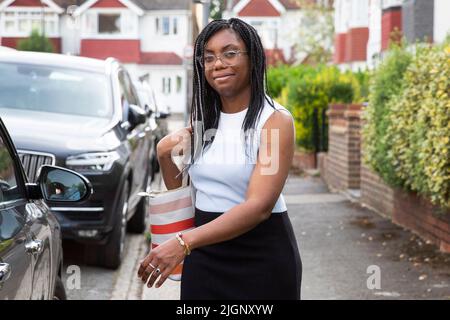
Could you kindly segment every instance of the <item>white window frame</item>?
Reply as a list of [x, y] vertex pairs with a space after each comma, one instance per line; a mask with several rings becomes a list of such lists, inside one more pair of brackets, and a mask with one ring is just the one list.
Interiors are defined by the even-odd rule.
[[[178, 16], [173, 16], [165, 14], [166, 15], [162, 15], [155, 17], [155, 34], [161, 36], [165, 37], [172, 36], [176, 36], [180, 34], [180, 17]], [[164, 20], [168, 21], [167, 29], [168, 33], [164, 33]]]
[[[255, 28], [262, 39], [262, 41], [268, 41], [271, 43], [262, 43], [270, 48], [275, 42], [280, 42], [280, 27], [281, 23], [280, 22], [280, 18], [276, 17], [277, 18], [269, 17], [250, 17], [244, 20]], [[275, 39], [271, 39], [271, 32], [274, 32]], [[254, 26], [253, 23], [260, 23], [260, 26]]]
[[162, 90], [161, 90], [163, 94], [170, 95], [172, 93], [171, 86], [171, 81], [172, 83], [171, 77], [162, 77]]
[[[0, 35], [3, 37], [27, 37], [31, 34], [32, 28], [32, 14], [39, 16], [39, 20], [43, 19], [42, 18], [42, 14], [44, 12], [46, 25], [45, 26], [45, 36], [52, 38], [56, 37], [60, 37], [59, 16], [57, 12], [50, 8], [46, 7], [13, 7], [11, 8], [7, 8], [2, 12], [0, 12]], [[26, 31], [20, 31], [19, 29], [19, 16], [26, 15]], [[6, 31], [6, 21], [14, 21], [14, 27], [13, 31]], [[49, 22], [53, 22], [53, 30], [50, 30], [48, 27]], [[14, 15], [6, 19], [6, 13]]]
[[[139, 19], [138, 15], [126, 8], [94, 8], [85, 11], [81, 17], [82, 22], [82, 26], [81, 37], [85, 39], [85, 38], [94, 39], [139, 39]], [[99, 33], [98, 27], [99, 14], [120, 14], [120, 28], [121, 32], [112, 34], [103, 33]], [[124, 32], [125, 28], [127, 27], [127, 23], [130, 28], [129, 32]], [[90, 27], [86, 26], [89, 21], [91, 23]], [[91, 16], [91, 21], [86, 20]]]

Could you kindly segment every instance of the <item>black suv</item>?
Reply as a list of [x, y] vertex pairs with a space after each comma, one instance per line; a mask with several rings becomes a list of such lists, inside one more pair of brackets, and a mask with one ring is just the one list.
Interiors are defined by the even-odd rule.
[[62, 261], [63, 257], [60, 228], [56, 218], [49, 209], [48, 205], [68, 204], [82, 201], [92, 195], [92, 188], [88, 180], [76, 173], [66, 169], [47, 166], [40, 167], [36, 185], [28, 182], [19, 157], [3, 123], [0, 118], [0, 299], [65, 299], [66, 295], [62, 279]]
[[71, 169], [86, 176], [92, 184], [95, 191], [89, 201], [80, 205], [66, 204], [51, 207], [62, 227], [63, 238], [85, 243], [88, 263], [113, 268], [119, 267], [123, 255], [126, 230], [138, 233], [145, 231], [145, 222], [148, 205], [146, 198], [138, 196], [138, 192], [148, 190], [152, 171], [151, 160], [155, 149], [152, 129], [149, 123], [149, 114], [140, 106], [138, 97], [129, 75], [123, 66], [116, 59], [101, 60], [53, 54], [16, 52], [12, 53], [0, 53], [0, 114], [8, 127], [15, 143], [29, 179], [34, 180], [38, 168], [44, 164], [53, 164]]

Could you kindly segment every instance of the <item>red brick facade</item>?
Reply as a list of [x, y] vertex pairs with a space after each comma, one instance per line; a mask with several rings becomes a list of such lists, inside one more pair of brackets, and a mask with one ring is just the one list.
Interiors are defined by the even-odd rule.
[[389, 48], [389, 44], [390, 44], [392, 40], [397, 41], [401, 40], [402, 22], [402, 11], [401, 7], [396, 7], [383, 11], [382, 20], [382, 49], [383, 51]]
[[100, 59], [105, 59], [112, 56], [118, 59], [123, 63], [137, 63], [141, 60], [140, 47], [140, 40], [116, 40], [94, 39], [81, 39], [81, 45], [80, 56], [82, 56]]
[[238, 16], [247, 16], [245, 17], [254, 16], [260, 17], [262, 16], [266, 16], [275, 17], [280, 16], [280, 12], [267, 0], [250, 0], [250, 1], [242, 10], [238, 12]]
[[121, 1], [115, 0], [99, 0], [94, 5], [93, 4], [91, 8], [118, 8], [127, 7], [120, 2]]
[[345, 62], [346, 42], [347, 33], [337, 33], [335, 37], [335, 42], [334, 63], [336, 64], [340, 64]]
[[427, 200], [412, 193], [408, 193], [400, 190], [395, 191], [393, 218], [393, 222], [406, 228], [411, 230], [423, 238], [430, 241], [438, 246], [442, 252], [450, 252], [450, 211], [444, 212], [440, 212], [440, 209], [434, 206]]
[[345, 61], [348, 62], [362, 61], [366, 61], [367, 55], [367, 45], [369, 37], [369, 29], [366, 27], [362, 28], [354, 28], [349, 30], [346, 37], [345, 56]]
[[[24, 39], [26, 38], [6, 37], [2, 37], [1, 40], [0, 45], [7, 47], [13, 48], [17, 48], [19, 41]], [[55, 54], [56, 53], [61, 53], [61, 40], [60, 36], [55, 38], [49, 38], [53, 46]]]
[[337, 190], [356, 189], [360, 188], [360, 147], [361, 105], [331, 105], [328, 112], [329, 120], [329, 147], [328, 156], [326, 162], [326, 173], [327, 181], [330, 187]]
[[142, 51], [141, 56], [139, 63], [142, 64], [165, 65], [181, 65], [183, 62], [182, 58], [175, 53], [173, 52], [143, 52]]
[[40, 0], [17, 0], [8, 6], [11, 7], [40, 7], [44, 6], [47, 7], [47, 5], [40, 2]]
[[361, 166], [361, 183], [360, 187], [361, 191], [361, 202], [365, 205], [374, 210], [383, 216], [391, 218], [393, 214], [394, 210], [394, 190], [389, 186], [375, 173], [371, 170], [363, 163]]

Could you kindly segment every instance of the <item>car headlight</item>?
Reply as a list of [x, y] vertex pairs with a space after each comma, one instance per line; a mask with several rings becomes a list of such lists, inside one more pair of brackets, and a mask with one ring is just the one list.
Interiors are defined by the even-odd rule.
[[70, 169], [77, 171], [100, 171], [102, 172], [110, 170], [116, 160], [120, 159], [120, 155], [115, 151], [105, 152], [87, 153], [68, 157], [66, 160], [66, 166]]

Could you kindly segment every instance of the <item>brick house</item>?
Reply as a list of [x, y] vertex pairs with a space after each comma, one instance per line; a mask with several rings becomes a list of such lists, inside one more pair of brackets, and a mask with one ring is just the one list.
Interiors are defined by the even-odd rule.
[[444, 0], [335, 0], [335, 46], [334, 63], [345, 69], [355, 70], [368, 67], [373, 68], [382, 55], [388, 48], [391, 42], [397, 40], [403, 34], [410, 44], [418, 40], [425, 40], [439, 42], [443, 41], [450, 30], [450, 21], [447, 16], [450, 11], [450, 1]]
[[[51, 0], [0, 0], [0, 45], [9, 47], [16, 48], [20, 40], [29, 36], [33, 28], [44, 29], [47, 36], [48, 36], [57, 52], [61, 52], [62, 43], [61, 20], [61, 16], [64, 11], [63, 8]], [[42, 14], [45, 18], [43, 27], [43, 23]]]
[[236, 17], [241, 19], [253, 26], [258, 32], [266, 52], [268, 63], [273, 65], [279, 62], [285, 63], [288, 62], [294, 62], [294, 49], [293, 32], [298, 29], [299, 24], [302, 20], [302, 15], [301, 8], [295, 0], [227, 0], [225, 4], [226, 9], [222, 16], [226, 19]]
[[159, 0], [0, 0], [0, 45], [16, 48], [18, 40], [27, 37], [33, 28], [43, 29], [54, 45], [56, 52], [102, 59], [111, 56], [120, 60], [135, 78], [146, 78], [154, 89], [159, 103], [162, 107], [168, 107], [173, 113], [183, 113], [187, 111], [188, 95], [188, 65], [185, 58], [189, 58], [189, 54], [193, 38], [193, 28], [192, 5], [190, 0], [173, 0], [169, 1]]

